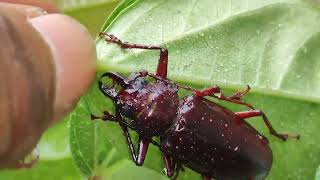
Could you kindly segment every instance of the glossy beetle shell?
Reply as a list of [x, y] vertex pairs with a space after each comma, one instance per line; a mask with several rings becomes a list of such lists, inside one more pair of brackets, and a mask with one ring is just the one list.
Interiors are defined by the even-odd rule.
[[233, 112], [219, 105], [207, 100], [192, 95], [184, 98], [180, 101], [177, 118], [176, 116], [174, 123], [166, 134], [162, 137], [161, 147], [164, 152], [186, 166], [201, 174], [219, 179], [228, 180], [233, 180], [264, 179], [270, 170], [272, 163], [272, 152], [268, 144], [268, 140], [242, 119], [237, 118]]
[[[135, 129], [141, 134], [148, 137], [157, 136], [162, 134], [172, 125], [173, 121], [176, 116], [176, 112], [178, 108], [179, 103], [179, 99], [177, 93], [177, 89], [170, 84], [167, 84], [163, 82], [149, 83], [143, 84], [132, 82], [130, 87], [119, 93], [118, 100], [117, 104], [121, 114], [130, 119], [135, 120], [131, 122]], [[140, 78], [134, 81], [140, 81]]]

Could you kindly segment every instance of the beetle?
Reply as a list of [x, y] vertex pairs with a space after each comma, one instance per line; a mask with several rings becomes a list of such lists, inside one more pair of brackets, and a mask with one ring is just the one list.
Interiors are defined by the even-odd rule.
[[[156, 145], [162, 152], [166, 175], [172, 179], [176, 179], [181, 169], [187, 167], [202, 175], [203, 180], [214, 178], [218, 180], [241, 180], [264, 179], [268, 174], [271, 168], [273, 158], [268, 139], [262, 135], [243, 119], [260, 116], [273, 136], [285, 141], [290, 137], [299, 139], [299, 135], [280, 134], [274, 129], [264, 112], [255, 108], [241, 99], [251, 90], [249, 86], [243, 91], [239, 91], [231, 96], [225, 96], [219, 86], [214, 86], [203, 90], [199, 90], [176, 83], [167, 78], [168, 56], [168, 50], [160, 46], [149, 46], [124, 42], [115, 36], [102, 32], [99, 36], [109, 43], [114, 43], [125, 49], [135, 49], [160, 50], [160, 56], [155, 75], [145, 70], [131, 74], [126, 78], [114, 72], [107, 72], [102, 75], [99, 84], [101, 92], [116, 104], [115, 116], [105, 110], [103, 117], [91, 115], [92, 120], [99, 119], [118, 122], [125, 136], [133, 160], [137, 166], [143, 165], [147, 152], [150, 143]], [[211, 97], [221, 100], [246, 106], [250, 110], [242, 112], [234, 112], [206, 98]], [[128, 129], [134, 130], [139, 135], [137, 151], [133, 143]], [[113, 86], [106, 85], [102, 79], [107, 77], [120, 86], [120, 91]], [[180, 89], [190, 90], [191, 94], [180, 99], [177, 94]], [[152, 137], [159, 137], [160, 142], [155, 141]], [[154, 78], [154, 82], [149, 80]]]

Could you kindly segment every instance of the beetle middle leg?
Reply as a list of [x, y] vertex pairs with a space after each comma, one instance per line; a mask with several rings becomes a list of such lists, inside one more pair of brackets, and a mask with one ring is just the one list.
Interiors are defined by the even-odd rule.
[[102, 32], [99, 33], [100, 37], [104, 37], [107, 42], [118, 44], [121, 48], [126, 49], [137, 49], [156, 50], [160, 50], [160, 55], [156, 73], [156, 75], [162, 78], [166, 78], [167, 76], [168, 58], [168, 51], [167, 49], [160, 46], [154, 46], [137, 44], [125, 42], [123, 42], [118, 38], [115, 36], [111, 34], [110, 35], [106, 33]]
[[284, 134], [279, 133], [275, 130], [267, 117], [263, 111], [259, 110], [250, 110], [252, 111], [237, 112], [235, 113], [237, 117], [241, 118], [239, 119], [244, 119], [254, 117], [261, 116], [265, 124], [269, 130], [270, 134], [271, 134], [276, 137], [280, 139], [286, 141], [290, 136], [290, 138], [294, 138], [299, 139], [300, 137], [300, 135], [296, 135]]

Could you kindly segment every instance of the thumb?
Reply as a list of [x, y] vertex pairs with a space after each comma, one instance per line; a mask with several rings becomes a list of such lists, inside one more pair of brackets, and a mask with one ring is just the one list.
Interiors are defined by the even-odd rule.
[[[1, 83], [0, 94], [0, 167], [12, 167], [35, 147], [42, 133], [52, 122], [53, 118], [60, 118], [67, 112], [71, 110], [76, 100], [85, 90], [90, 83], [94, 76], [94, 64], [95, 56], [93, 42], [84, 28], [66, 16], [60, 15], [46, 15], [45, 11], [39, 8], [28, 6], [0, 3], [0, 79]], [[81, 82], [77, 77], [77, 72], [80, 77], [86, 77], [83, 87], [79, 83], [75, 85], [75, 89], [81, 89], [74, 93], [69, 92], [73, 75], [76, 82]], [[54, 24], [59, 27], [64, 26], [71, 32], [69, 40], [67, 36], [57, 37], [57, 31], [61, 34], [61, 29], [53, 29], [50, 25]], [[74, 58], [80, 62], [75, 63], [75, 67], [71, 67], [73, 59], [70, 60], [71, 55], [82, 56], [79, 58]], [[72, 46], [78, 46], [89, 50], [84, 51], [85, 54]], [[69, 70], [73, 68], [78, 69], [74, 71]], [[66, 108], [62, 104], [69, 104]], [[64, 88], [68, 94], [66, 96]], [[86, 63], [84, 59], [88, 59]]]

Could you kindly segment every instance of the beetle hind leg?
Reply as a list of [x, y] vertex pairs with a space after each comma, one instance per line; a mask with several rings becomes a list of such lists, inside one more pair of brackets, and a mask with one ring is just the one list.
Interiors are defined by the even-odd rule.
[[252, 111], [237, 112], [235, 113], [237, 117], [241, 118], [239, 119], [244, 119], [254, 117], [261, 116], [265, 124], [269, 130], [270, 134], [284, 141], [285, 141], [289, 138], [293, 138], [298, 139], [300, 138], [300, 135], [296, 135], [286, 134], [278, 133], [273, 127], [271, 123], [263, 111], [259, 110], [250, 110]]

